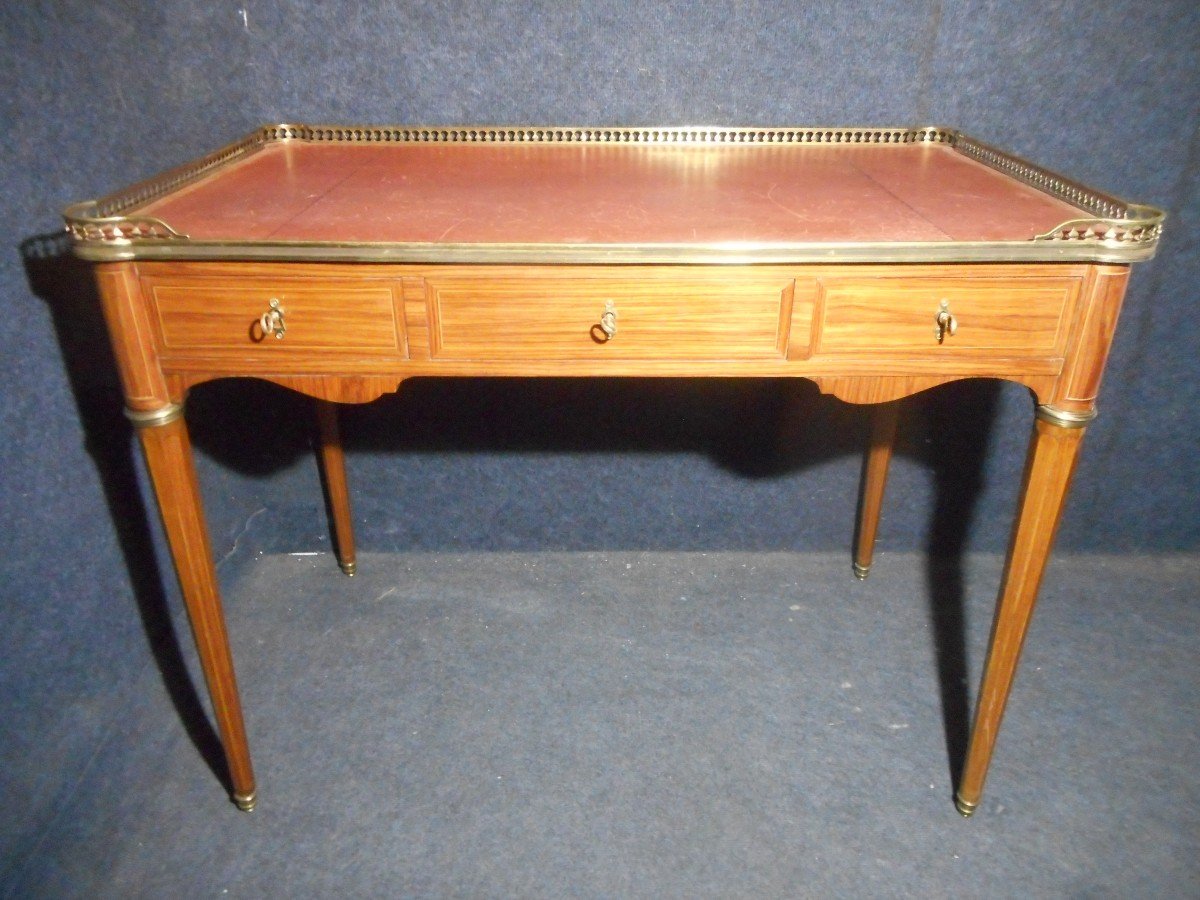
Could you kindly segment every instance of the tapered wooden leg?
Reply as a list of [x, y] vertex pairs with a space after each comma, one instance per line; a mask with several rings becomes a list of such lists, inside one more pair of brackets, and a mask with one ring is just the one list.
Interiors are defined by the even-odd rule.
[[1018, 514], [1014, 527], [1000, 591], [965, 764], [956, 796], [958, 812], [970, 817], [979, 803], [991, 757], [1042, 577], [1081, 447], [1086, 417], [1074, 418], [1043, 407], [1039, 411], [1028, 453]]
[[354, 576], [356, 569], [356, 552], [344, 455], [339, 428], [337, 404], [317, 399], [315, 403], [318, 428], [318, 458], [334, 533], [334, 544], [339, 565], [347, 576]]
[[217, 580], [194, 467], [189, 437], [180, 406], [172, 405], [151, 413], [129, 413], [137, 427], [193, 632], [229, 770], [235, 804], [247, 812], [255, 806], [255, 783]]
[[872, 562], [874, 548], [890, 461], [896, 437], [899, 403], [895, 401], [876, 405], [872, 411], [872, 427], [870, 440], [864, 459], [853, 565], [854, 575], [861, 580], [867, 577]]

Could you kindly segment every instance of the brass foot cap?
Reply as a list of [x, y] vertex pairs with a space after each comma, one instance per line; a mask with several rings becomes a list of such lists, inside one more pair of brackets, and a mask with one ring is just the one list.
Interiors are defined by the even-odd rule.
[[234, 793], [232, 798], [237, 807], [244, 812], [251, 812], [255, 807], [257, 799], [255, 791], [248, 794], [242, 795]]
[[852, 564], [853, 572], [856, 578], [861, 581], [866, 579], [870, 570], [870, 565], [864, 566], [856, 562]]
[[956, 794], [955, 799], [955, 805], [958, 812], [965, 818], [970, 818], [976, 810], [978, 805], [977, 803], [969, 803]]
[[352, 562], [339, 563], [339, 565], [342, 570], [347, 576], [352, 577], [355, 575], [357, 567], [355, 561], [350, 561]]

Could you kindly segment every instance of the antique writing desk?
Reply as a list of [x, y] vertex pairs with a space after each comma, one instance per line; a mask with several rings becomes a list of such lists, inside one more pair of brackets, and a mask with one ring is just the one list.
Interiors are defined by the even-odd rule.
[[388, 128], [268, 126], [211, 155], [108, 197], [71, 206], [65, 216], [79, 256], [92, 260], [132, 422], [138, 427], [210, 693], [238, 807], [253, 808], [256, 787], [183, 410], [190, 386], [226, 375], [263, 378], [314, 397], [339, 563], [353, 575], [355, 552], [335, 404], [369, 402], [413, 376], [790, 376], [807, 378], [846, 402], [876, 404], [853, 563], [856, 576], [868, 573], [900, 398], [955, 379], [988, 376], [1026, 384], [1037, 402], [1024, 481], [956, 806], [966, 816], [977, 806], [1030, 615], [1114, 332], [1131, 263], [1154, 255], [1162, 213], [1122, 202], [946, 128]]

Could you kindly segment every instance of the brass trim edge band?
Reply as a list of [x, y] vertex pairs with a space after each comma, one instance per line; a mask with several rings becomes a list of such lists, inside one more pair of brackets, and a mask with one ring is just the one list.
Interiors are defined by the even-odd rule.
[[1077, 262], [1127, 264], [1152, 258], [1156, 244], [1099, 240], [1065, 240], [986, 242], [747, 244], [555, 244], [283, 242], [255, 241], [234, 242], [177, 240], [158, 238], [97, 240], [75, 239], [74, 255], [94, 263], [136, 260], [250, 260], [457, 264], [674, 264], [784, 264], [862, 262], [868, 263]]
[[125, 414], [135, 428], [139, 429], [166, 425], [182, 417], [185, 407], [181, 404], [170, 403], [158, 409], [147, 411], [126, 409]]
[[[450, 262], [577, 263], [634, 262], [789, 263], [848, 260], [885, 262], [1062, 261], [1127, 263], [1151, 258], [1161, 235], [1164, 212], [1151, 206], [1130, 204], [949, 128], [937, 126], [902, 127], [785, 127], [459, 126], [348, 126], [344, 125], [269, 124], [206, 156], [99, 199], [72, 204], [62, 213], [79, 257], [93, 261], [144, 259], [293, 259], [413, 262]], [[367, 243], [191, 241], [160, 218], [125, 214], [275, 143], [294, 141], [318, 143], [562, 143], [660, 145], [899, 144], [942, 143], [978, 162], [1096, 216], [1073, 218], [1026, 241], [925, 244], [915, 243], [760, 245], [745, 247], [711, 244], [628, 247], [622, 245], [398, 244]]]
[[1082, 411], [1060, 410], [1050, 406], [1040, 405], [1036, 409], [1036, 417], [1040, 420], [1064, 428], [1084, 428], [1097, 417], [1098, 413], [1096, 409]]

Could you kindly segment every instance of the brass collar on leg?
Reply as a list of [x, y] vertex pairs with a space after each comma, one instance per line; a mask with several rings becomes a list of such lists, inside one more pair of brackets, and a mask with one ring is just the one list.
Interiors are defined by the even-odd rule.
[[233, 793], [232, 798], [236, 806], [243, 812], [252, 812], [256, 805], [256, 792], [252, 791], [246, 794]]
[[1099, 413], [1094, 409], [1083, 411], [1061, 410], [1047, 405], [1038, 405], [1036, 411], [1037, 418], [1048, 423], [1065, 428], [1085, 428]]
[[166, 425], [180, 418], [183, 414], [184, 408], [182, 404], [170, 403], [157, 409], [147, 411], [130, 409], [126, 408], [125, 415], [137, 429]]
[[969, 818], [973, 815], [977, 808], [978, 804], [965, 801], [957, 793], [955, 796], [955, 805], [958, 812], [965, 818]]

